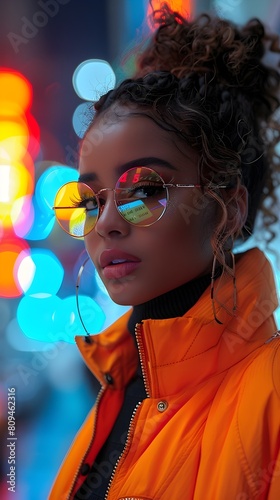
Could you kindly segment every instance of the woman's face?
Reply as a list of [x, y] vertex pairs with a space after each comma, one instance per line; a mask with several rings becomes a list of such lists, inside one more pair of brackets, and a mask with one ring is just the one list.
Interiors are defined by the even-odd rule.
[[[214, 207], [198, 188], [169, 188], [170, 201], [163, 217], [152, 225], [147, 227], [138, 227], [129, 223], [120, 216], [115, 206], [112, 191], [105, 191], [105, 204], [95, 227], [85, 238], [86, 248], [112, 300], [121, 305], [136, 305], [147, 301], [210, 271], [213, 255], [210, 239], [213, 231], [215, 215]], [[120, 119], [101, 116], [88, 132], [82, 144], [79, 169], [81, 178], [96, 192], [103, 188], [114, 188], [119, 176], [134, 165], [139, 166], [144, 164], [158, 172], [166, 183], [194, 184], [199, 182], [196, 153], [187, 147], [183, 152], [174, 141], [174, 135], [162, 129], [151, 120], [143, 115], [132, 116], [128, 114]]]

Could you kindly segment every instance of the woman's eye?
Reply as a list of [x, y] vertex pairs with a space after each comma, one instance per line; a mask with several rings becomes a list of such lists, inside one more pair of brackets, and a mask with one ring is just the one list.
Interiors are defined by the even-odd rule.
[[97, 203], [95, 198], [90, 198], [92, 199], [85, 200], [85, 205], [84, 203], [85, 208], [87, 211], [96, 210], [98, 207]]
[[82, 199], [82, 198], [79, 200], [75, 200], [74, 205], [73, 203], [73, 208], [85, 208], [86, 211], [96, 210], [98, 207], [97, 203], [96, 198], [86, 198]]
[[149, 197], [154, 196], [161, 192], [163, 188], [161, 187], [163, 186], [155, 185], [147, 185], [145, 186], [139, 186], [134, 188], [132, 192], [132, 194], [134, 198], [138, 198], [140, 199]]

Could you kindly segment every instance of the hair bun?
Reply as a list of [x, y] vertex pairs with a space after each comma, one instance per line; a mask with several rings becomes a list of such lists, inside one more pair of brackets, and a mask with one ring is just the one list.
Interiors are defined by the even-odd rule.
[[205, 86], [220, 84], [230, 92], [234, 89], [246, 96], [255, 108], [255, 112], [266, 116], [275, 105], [275, 95], [279, 88], [280, 79], [278, 71], [274, 68], [268, 68], [263, 64], [262, 59], [270, 44], [269, 49], [279, 53], [280, 51], [276, 36], [267, 34], [263, 25], [258, 19], [251, 19], [243, 28], [238, 28], [231, 22], [203, 14], [193, 21], [185, 19], [180, 15], [171, 11], [166, 4], [159, 10], [154, 12], [154, 23], [158, 28], [146, 49], [138, 58], [138, 68], [135, 77], [144, 77], [148, 72], [163, 71], [168, 71], [180, 79], [192, 77], [196, 74], [201, 76], [199, 94], [205, 93]]

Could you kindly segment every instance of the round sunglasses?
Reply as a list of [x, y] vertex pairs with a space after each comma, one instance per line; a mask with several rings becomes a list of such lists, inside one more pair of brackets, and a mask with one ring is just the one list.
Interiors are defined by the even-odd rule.
[[[93, 230], [102, 211], [103, 202], [102, 195], [105, 191], [113, 191], [115, 206], [121, 217], [128, 223], [141, 227], [146, 227], [150, 226], [159, 220], [165, 214], [169, 199], [169, 188], [200, 188], [201, 184], [177, 184], [165, 183], [161, 176], [157, 172], [150, 168], [141, 166], [132, 168], [123, 173], [116, 183], [115, 188], [105, 188], [95, 192], [87, 184], [77, 181], [68, 182], [60, 188], [56, 195], [53, 208], [58, 222], [64, 231], [73, 237], [78, 238], [82, 238], [88, 234]], [[211, 187], [222, 188], [226, 188], [229, 186], [221, 185], [211, 186]]]

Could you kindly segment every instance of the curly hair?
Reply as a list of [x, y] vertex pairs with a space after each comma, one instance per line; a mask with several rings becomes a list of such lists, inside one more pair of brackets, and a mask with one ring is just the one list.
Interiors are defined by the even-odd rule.
[[[262, 23], [257, 19], [253, 19], [239, 29], [231, 22], [204, 14], [193, 20], [187, 20], [164, 4], [160, 10], [154, 11], [153, 18], [157, 29], [137, 60], [137, 68], [133, 78], [126, 79], [115, 89], [108, 92], [95, 105], [96, 114], [92, 122], [115, 104], [129, 108], [132, 114], [144, 114], [150, 117], [162, 128], [176, 134], [178, 140], [185, 142], [198, 153], [200, 182], [205, 188], [205, 195], [219, 203], [221, 214], [212, 238], [212, 246], [221, 264], [225, 265], [225, 246], [229, 240], [246, 239], [252, 234], [258, 210], [262, 212], [264, 225], [268, 232], [268, 241], [274, 238], [273, 224], [277, 221], [276, 199], [276, 189], [279, 185], [279, 156], [276, 149], [280, 138], [280, 130], [277, 114], [279, 102], [280, 74], [278, 68], [264, 63], [264, 55], [280, 52], [277, 35], [267, 33]], [[245, 225], [239, 221], [236, 193], [241, 183], [246, 187], [249, 195], [247, 219]], [[218, 189], [210, 187], [221, 183], [229, 185], [226, 196]], [[227, 222], [233, 213], [235, 222], [229, 228]]]

